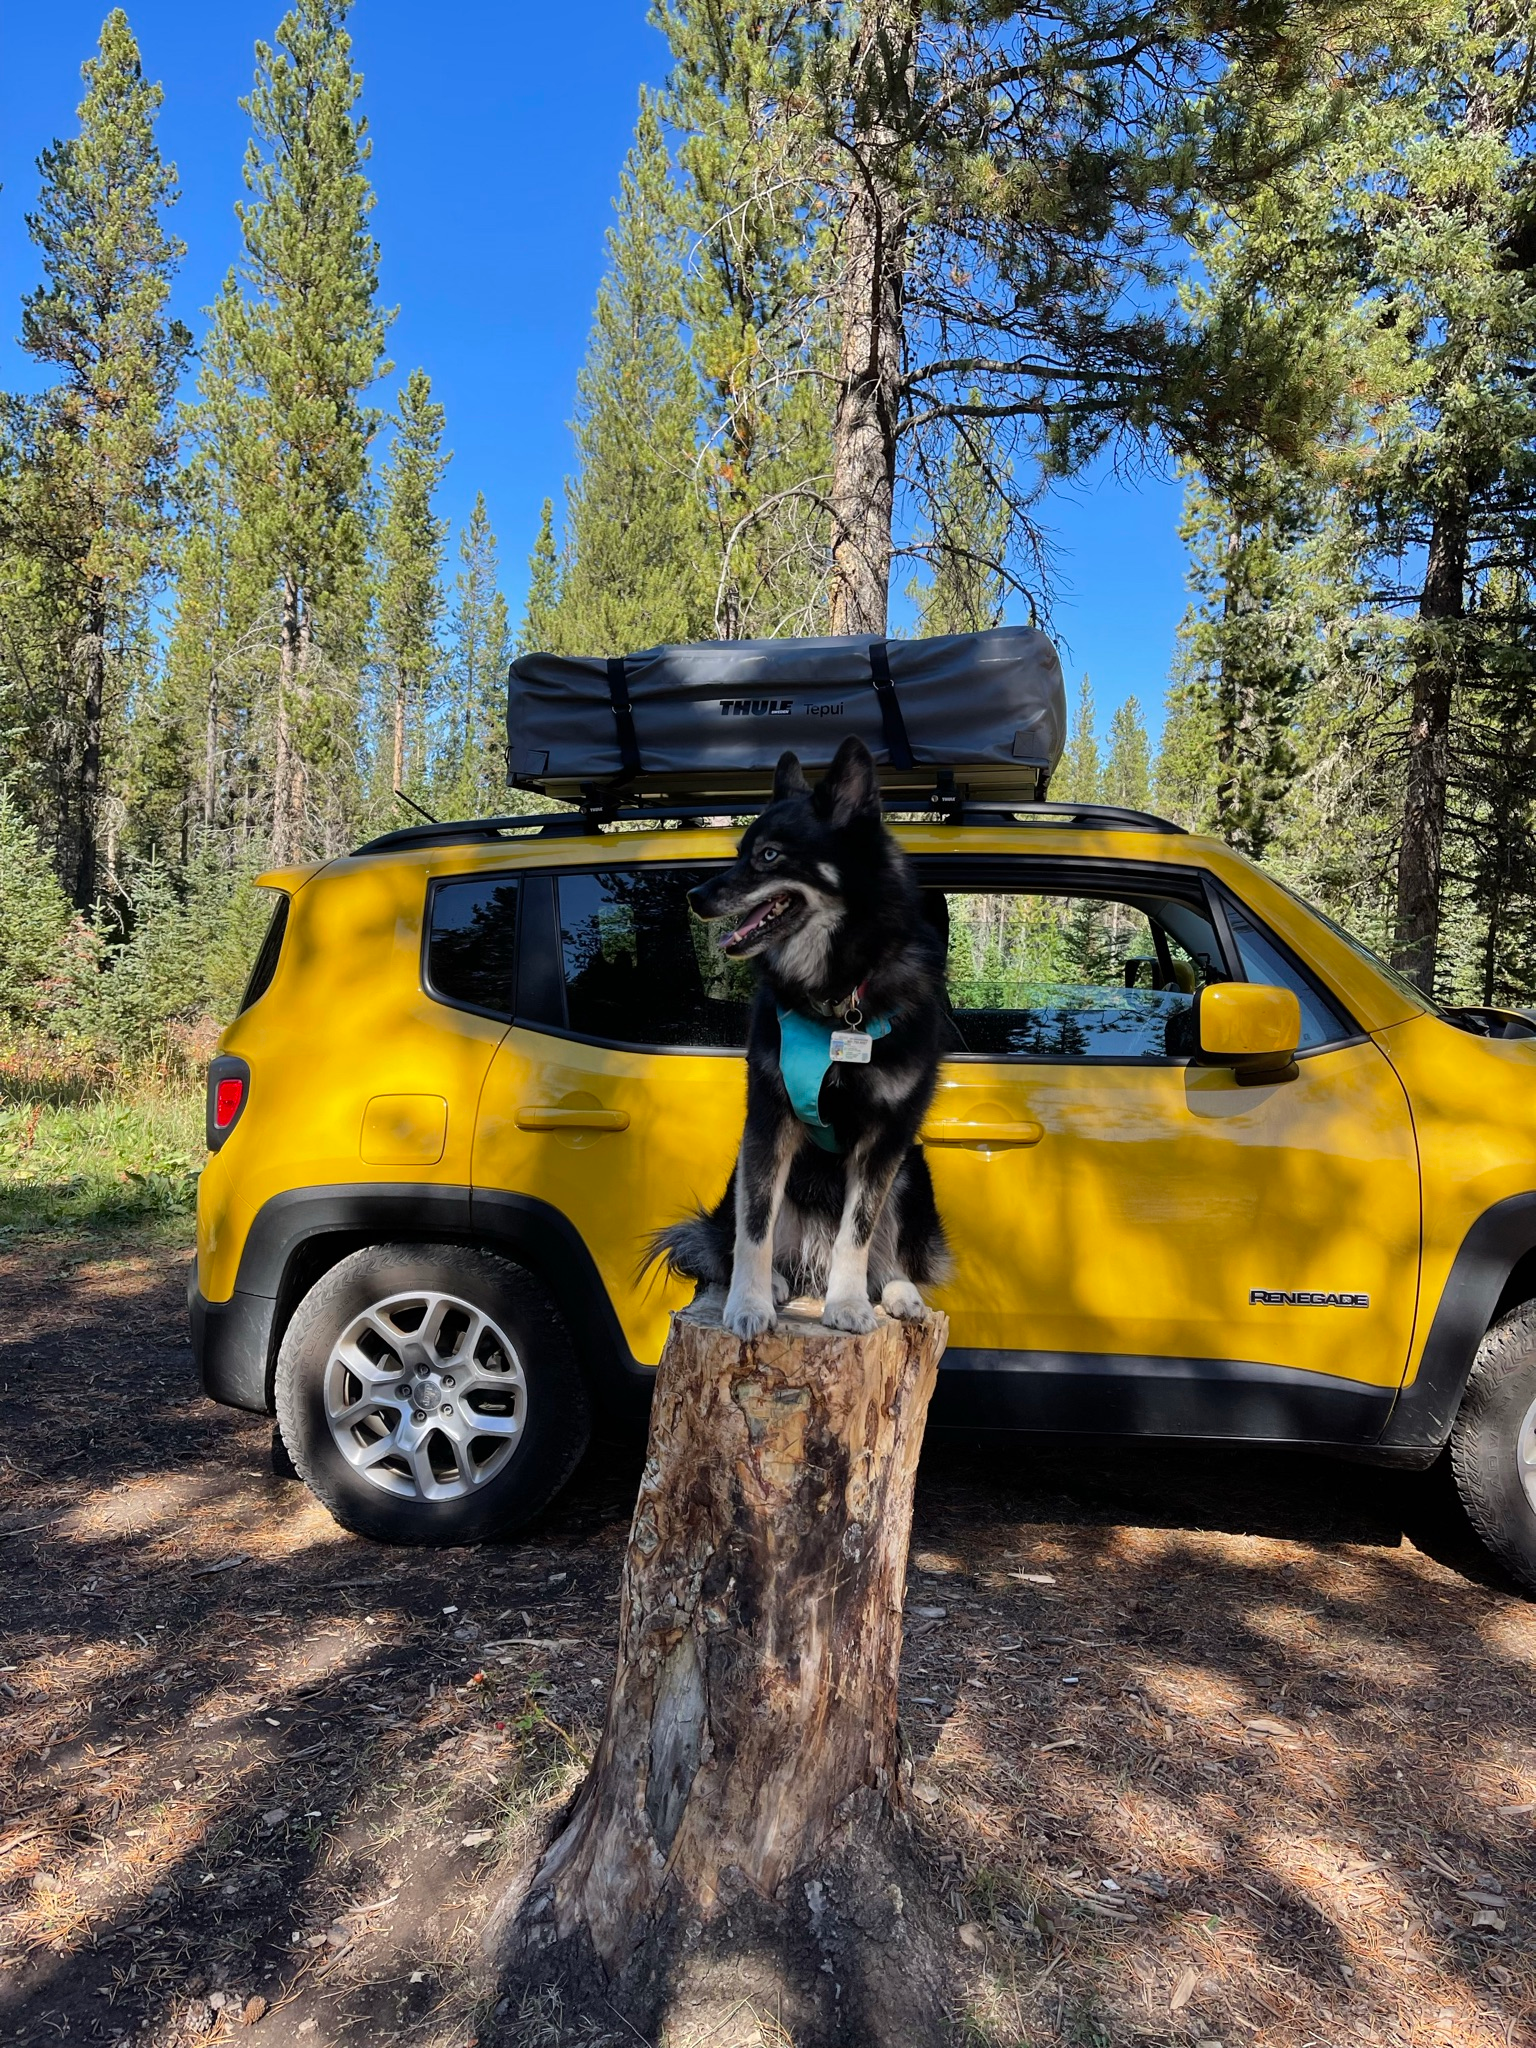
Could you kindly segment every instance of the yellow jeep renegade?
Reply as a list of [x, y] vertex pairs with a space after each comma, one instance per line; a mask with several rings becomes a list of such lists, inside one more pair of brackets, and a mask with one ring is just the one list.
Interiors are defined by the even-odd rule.
[[[1440, 1012], [1335, 926], [1227, 848], [1142, 814], [1038, 804], [897, 826], [947, 940], [957, 1051], [946, 1063], [923, 1137], [956, 1268], [938, 1300], [952, 1322], [934, 1421], [1022, 1429], [1336, 1447], [1385, 1462], [1426, 1466], [1449, 1444], [1471, 1519], [1500, 1558], [1536, 1586], [1536, 1034], [1519, 1015]], [[568, 1478], [594, 1422], [643, 1404], [680, 1286], [642, 1267], [648, 1236], [724, 1188], [743, 1118], [746, 988], [687, 911], [686, 892], [735, 848], [719, 821], [673, 814], [609, 830], [578, 814], [411, 828], [322, 866], [268, 875], [279, 902], [242, 1006], [212, 1066], [191, 1317], [204, 1388], [214, 1399], [275, 1415], [299, 1472], [345, 1524], [392, 1541], [460, 1543], [516, 1527]]]

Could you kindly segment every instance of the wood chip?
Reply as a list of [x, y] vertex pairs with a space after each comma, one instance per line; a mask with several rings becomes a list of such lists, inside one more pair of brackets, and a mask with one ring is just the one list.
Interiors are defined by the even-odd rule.
[[212, 1575], [232, 1569], [250, 1560], [248, 1554], [236, 1552], [228, 1555], [212, 1563], [196, 1567], [188, 1575], [194, 1577]]
[[1194, 1967], [1186, 1967], [1171, 1994], [1169, 2008], [1171, 2012], [1181, 2011], [1189, 2004], [1199, 1980], [1198, 1973]]

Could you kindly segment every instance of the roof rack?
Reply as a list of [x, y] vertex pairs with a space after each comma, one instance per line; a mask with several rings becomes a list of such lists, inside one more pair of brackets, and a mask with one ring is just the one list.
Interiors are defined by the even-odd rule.
[[[591, 805], [558, 811], [419, 824], [386, 833], [353, 850], [357, 856], [431, 846], [532, 838], [579, 837], [619, 825], [685, 823], [755, 817], [762, 807], [762, 797], [748, 804], [723, 803], [720, 799], [681, 804]], [[900, 818], [921, 818], [945, 825], [1012, 823], [1094, 830], [1129, 830], [1181, 836], [1186, 828], [1152, 814], [1118, 806], [1001, 800], [975, 801], [939, 793], [921, 803], [913, 794], [887, 793], [883, 808]]]

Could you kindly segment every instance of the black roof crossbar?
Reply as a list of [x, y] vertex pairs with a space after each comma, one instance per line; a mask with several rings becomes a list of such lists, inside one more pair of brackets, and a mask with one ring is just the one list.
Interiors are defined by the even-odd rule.
[[[551, 838], [585, 836], [614, 825], [692, 823], [706, 820], [756, 817], [764, 799], [746, 802], [717, 799], [690, 803], [569, 808], [556, 812], [532, 813], [411, 826], [388, 832], [353, 850], [358, 856], [439, 845], [502, 841], [511, 838]], [[1149, 813], [1108, 805], [997, 800], [977, 801], [944, 795], [933, 797], [924, 806], [913, 793], [888, 793], [884, 809], [902, 819], [917, 818], [948, 825], [1017, 823], [1094, 830], [1129, 830], [1181, 836], [1185, 828]]]

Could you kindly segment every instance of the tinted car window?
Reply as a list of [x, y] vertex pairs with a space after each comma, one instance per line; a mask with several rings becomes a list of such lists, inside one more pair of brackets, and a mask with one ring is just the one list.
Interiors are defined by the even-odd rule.
[[426, 965], [429, 993], [449, 1002], [504, 1017], [512, 1014], [515, 970], [518, 884], [504, 875], [439, 881], [433, 888], [429, 911]]
[[970, 1053], [1015, 1059], [1112, 1059], [1120, 1062], [1170, 1059], [1169, 1031], [1191, 1008], [1195, 990], [1224, 973], [1216, 934], [1203, 910], [1183, 899], [990, 890], [945, 893], [941, 928], [947, 923], [948, 989], [958, 1035]]
[[558, 909], [569, 1027], [583, 1037], [639, 1046], [741, 1049], [745, 1045], [753, 976], [745, 965], [726, 961], [715, 944], [715, 931], [692, 916], [686, 898], [708, 869], [647, 868], [561, 875], [558, 880]]
[[1357, 1028], [1333, 1005], [1320, 988], [1236, 899], [1223, 892], [1223, 906], [1245, 977], [1251, 983], [1291, 988], [1299, 999], [1302, 1033], [1298, 1050], [1307, 1050], [1354, 1036]]

